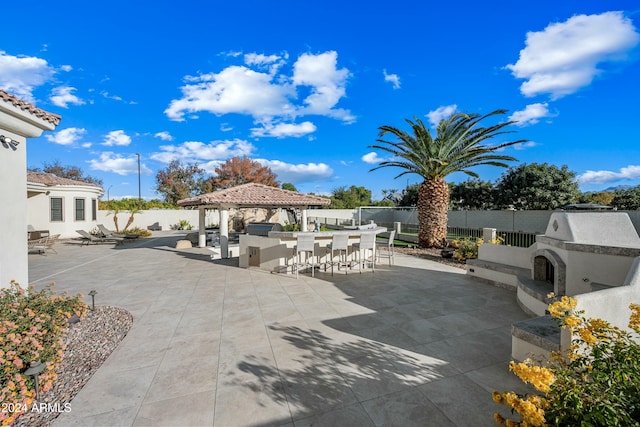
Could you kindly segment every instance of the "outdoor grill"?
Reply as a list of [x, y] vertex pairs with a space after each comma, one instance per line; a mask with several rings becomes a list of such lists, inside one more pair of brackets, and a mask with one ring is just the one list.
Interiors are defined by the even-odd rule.
[[258, 222], [253, 223], [249, 223], [246, 227], [246, 233], [249, 235], [264, 236], [266, 237], [270, 231], [283, 231], [282, 225], [278, 223]]

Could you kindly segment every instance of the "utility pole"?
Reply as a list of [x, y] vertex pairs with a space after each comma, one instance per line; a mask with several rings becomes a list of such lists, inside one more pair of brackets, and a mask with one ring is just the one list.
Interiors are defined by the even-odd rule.
[[140, 154], [138, 153], [136, 153], [137, 158], [138, 174], [138, 209], [141, 209], [141, 183], [140, 164]]

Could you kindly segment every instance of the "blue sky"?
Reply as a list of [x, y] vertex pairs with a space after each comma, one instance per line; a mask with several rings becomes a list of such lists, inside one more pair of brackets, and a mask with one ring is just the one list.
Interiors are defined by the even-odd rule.
[[[86, 174], [101, 178], [111, 198], [138, 195], [138, 166], [136, 153], [140, 153], [142, 197], [155, 199], [155, 174], [173, 159], [198, 164], [212, 174], [216, 165], [234, 156], [245, 155], [272, 168], [281, 182], [292, 182], [300, 191], [327, 194], [337, 187], [355, 185], [372, 189], [374, 199], [381, 199], [383, 189], [399, 189], [420, 180], [416, 175], [394, 179], [402, 170], [390, 168], [369, 172], [386, 154], [372, 150], [381, 124], [407, 129], [405, 119], [416, 117], [434, 123], [454, 111], [485, 114], [496, 109], [510, 110], [501, 120], [519, 120], [510, 129], [516, 132], [494, 142], [525, 138], [530, 142], [504, 150], [522, 163], [543, 162], [567, 166], [578, 174], [582, 191], [599, 190], [613, 185], [640, 185], [640, 144], [637, 129], [640, 93], [640, 6], [637, 1], [545, 0], [529, 3], [504, 0], [441, 2], [256, 1], [234, 2], [190, 1], [13, 2], [3, 5], [4, 29], [0, 36], [0, 87], [62, 117], [59, 127], [28, 143], [28, 167], [41, 167], [46, 160], [82, 167]], [[505, 169], [478, 167], [481, 179], [495, 181]], [[467, 175], [453, 174], [447, 180], [460, 183]]]

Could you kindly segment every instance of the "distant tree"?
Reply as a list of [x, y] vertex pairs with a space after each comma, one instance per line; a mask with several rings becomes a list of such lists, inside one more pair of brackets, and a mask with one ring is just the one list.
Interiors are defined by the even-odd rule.
[[611, 205], [613, 200], [614, 200], [615, 194], [614, 192], [606, 191], [602, 191], [600, 192], [591, 192], [583, 193], [580, 199], [580, 203], [591, 203], [603, 205]]
[[470, 179], [460, 183], [450, 185], [450, 205], [452, 209], [481, 210], [491, 209], [495, 207], [494, 198], [494, 187], [492, 183], [488, 181], [484, 181], [477, 179]]
[[102, 186], [103, 182], [101, 179], [87, 175], [86, 176], [82, 169], [76, 166], [63, 166], [58, 159], [51, 162], [43, 162], [43, 168], [34, 168], [33, 171], [38, 172], [43, 172], [53, 174], [59, 177]]
[[286, 190], [297, 192], [298, 191], [296, 187], [291, 183], [282, 183], [281, 188], [281, 189]]
[[257, 183], [275, 187], [280, 186], [276, 176], [270, 168], [263, 165], [244, 156], [245, 157], [233, 157], [215, 168], [216, 176], [209, 180], [213, 188], [217, 190], [229, 188], [240, 185], [250, 183]]
[[352, 209], [361, 206], [368, 206], [372, 204], [371, 197], [371, 191], [363, 187], [357, 187], [354, 185], [348, 188], [343, 186], [334, 189], [330, 198], [331, 200], [330, 209]]
[[616, 190], [611, 204], [613, 206], [620, 210], [635, 210], [640, 209], [640, 185], [632, 188]]
[[399, 205], [402, 206], [409, 207], [413, 206], [413, 207], [417, 206], [419, 189], [420, 184], [415, 184], [408, 186], [402, 191], [402, 198]]
[[165, 169], [160, 169], [156, 175], [156, 186], [155, 191], [163, 196], [164, 201], [173, 205], [179, 200], [195, 196], [203, 192], [203, 188], [205, 179], [205, 173], [204, 169], [200, 168], [197, 163], [194, 164], [184, 165], [178, 160], [172, 160]]
[[[507, 110], [496, 110], [485, 115], [476, 114], [456, 113], [445, 119], [441, 120], [437, 126], [435, 138], [431, 135], [431, 131], [420, 119], [406, 120], [411, 129], [411, 133], [388, 125], [379, 127], [379, 140], [369, 148], [384, 150], [391, 160], [383, 161], [371, 170], [387, 167], [397, 167], [404, 170], [396, 177], [412, 173], [419, 175], [422, 179], [418, 194], [418, 240], [421, 247], [441, 247], [446, 240], [447, 232], [447, 213], [449, 206], [449, 189], [445, 178], [454, 172], [462, 172], [473, 177], [479, 177], [471, 168], [482, 165], [507, 167], [506, 161], [514, 161], [513, 157], [497, 153], [502, 149], [526, 141], [522, 140], [492, 144], [485, 144], [489, 140], [509, 132], [504, 129], [514, 121], [506, 121], [487, 127], [479, 127], [482, 121], [492, 116], [506, 114]], [[389, 141], [381, 138], [388, 134], [395, 136], [396, 141]]]
[[555, 165], [532, 163], [530, 164], [522, 164], [506, 171], [496, 183], [496, 200], [499, 206], [503, 208], [512, 207], [516, 209], [531, 210], [546, 210], [559, 208], [565, 205], [577, 202], [581, 196], [576, 179], [576, 173], [572, 171], [565, 165], [559, 168]]

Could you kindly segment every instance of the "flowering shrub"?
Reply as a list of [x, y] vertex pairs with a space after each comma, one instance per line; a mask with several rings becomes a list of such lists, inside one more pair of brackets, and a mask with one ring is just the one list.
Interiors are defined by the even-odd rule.
[[[452, 242], [453, 246], [457, 248], [454, 252], [454, 257], [459, 261], [463, 262], [469, 259], [477, 259], [478, 255], [478, 250], [479, 246], [486, 242], [481, 238], [472, 238], [466, 237], [461, 239], [457, 239]], [[497, 237], [496, 239], [490, 240], [485, 243], [501, 245], [505, 240], [501, 237]]]
[[561, 327], [566, 328], [572, 333], [571, 345], [566, 354], [552, 354], [551, 360], [545, 361], [545, 366], [528, 359], [522, 363], [511, 362], [509, 369], [525, 382], [531, 384], [542, 394], [520, 395], [510, 392], [493, 392], [494, 401], [504, 404], [522, 417], [519, 421], [505, 419], [499, 412], [494, 417], [497, 423], [515, 426], [640, 426], [640, 344], [636, 340], [640, 331], [640, 305], [634, 304], [629, 305], [632, 312], [628, 326], [635, 332], [624, 331], [601, 319], [584, 318], [583, 311], [574, 311], [577, 301], [572, 298], [564, 296], [549, 305], [549, 313], [557, 319]]
[[86, 306], [81, 300], [82, 296], [54, 295], [51, 285], [41, 291], [35, 291], [31, 286], [27, 291], [12, 280], [9, 288], [0, 288], [0, 405], [13, 411], [0, 411], [0, 424], [5, 425], [11, 424], [16, 418], [33, 404], [35, 396], [35, 388], [34, 377], [23, 374], [31, 363], [39, 361], [45, 364], [46, 368], [38, 377], [40, 390], [47, 391], [52, 385], [56, 377], [55, 369], [62, 359], [64, 350], [63, 336], [68, 327], [68, 319], [74, 314], [82, 317], [86, 312]]

